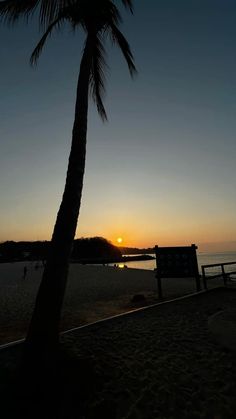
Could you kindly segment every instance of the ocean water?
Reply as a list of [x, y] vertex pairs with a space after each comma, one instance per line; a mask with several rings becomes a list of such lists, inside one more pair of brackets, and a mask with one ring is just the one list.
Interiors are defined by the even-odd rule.
[[[201, 252], [197, 252], [197, 258], [198, 262], [199, 272], [201, 275], [201, 266], [204, 265], [232, 262], [236, 262], [236, 252], [225, 252], [213, 253]], [[153, 260], [141, 261], [126, 262], [127, 267], [139, 269], [143, 269], [152, 270], [156, 268], [156, 261], [154, 258]], [[221, 269], [216, 267], [217, 268], [210, 268], [207, 270], [207, 274], [214, 274], [218, 273]], [[225, 271], [227, 272], [232, 271], [236, 271], [236, 265], [225, 266]], [[150, 255], [153, 256], [155, 255]]]

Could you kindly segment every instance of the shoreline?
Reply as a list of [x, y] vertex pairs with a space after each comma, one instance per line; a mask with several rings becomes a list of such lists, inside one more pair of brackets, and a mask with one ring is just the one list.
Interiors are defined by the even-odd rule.
[[[119, 263], [131, 261], [140, 261], [153, 260], [156, 258], [153, 256], [151, 256], [147, 254], [139, 254], [141, 255], [136, 255], [128, 256], [124, 255], [120, 258], [91, 258], [71, 259], [69, 264], [73, 263], [82, 264], [82, 265], [89, 264], [95, 264], [102, 265], [106, 264]], [[0, 264], [9, 263], [17, 263], [21, 262], [30, 263], [36, 263], [40, 264], [44, 263], [44, 261], [36, 259], [5, 259], [7, 260], [2, 261], [1, 259]]]

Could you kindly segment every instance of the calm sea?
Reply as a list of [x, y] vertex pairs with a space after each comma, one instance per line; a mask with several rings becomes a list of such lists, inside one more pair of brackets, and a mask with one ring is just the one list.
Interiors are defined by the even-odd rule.
[[[234, 252], [230, 252], [212, 253], [198, 252], [197, 255], [199, 269], [199, 273], [201, 273], [201, 266], [204, 265], [222, 263], [232, 262], [236, 262], [236, 251]], [[141, 261], [126, 262], [125, 264], [129, 267], [131, 268], [142, 269], [152, 270], [156, 268], [156, 262], [154, 258], [153, 260]], [[226, 272], [228, 269], [229, 271], [236, 270], [236, 265], [233, 265], [225, 268]], [[218, 269], [217, 268], [213, 268], [212, 270], [211, 268], [212, 273], [217, 271]], [[131, 256], [133, 255], [128, 255]], [[155, 255], [150, 255], [153, 256]]]

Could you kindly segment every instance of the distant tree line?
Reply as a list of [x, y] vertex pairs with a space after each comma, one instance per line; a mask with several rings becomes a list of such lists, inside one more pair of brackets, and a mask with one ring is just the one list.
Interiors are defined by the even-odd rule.
[[[71, 261], [91, 262], [96, 262], [96, 260], [100, 262], [106, 263], [114, 261], [118, 261], [121, 259], [122, 255], [121, 251], [104, 238], [100, 237], [95, 237], [91, 238], [82, 238], [74, 240], [73, 249], [71, 257]], [[41, 241], [29, 242], [23, 241], [19, 242], [11, 241], [0, 243], [0, 262], [3, 262], [39, 260], [44, 261], [46, 260], [50, 245], [50, 242], [46, 241]]]
[[93, 258], [96, 262], [96, 259], [100, 260], [104, 260], [104, 263], [110, 261], [117, 261], [122, 258], [122, 254], [118, 247], [115, 246], [108, 241], [104, 238], [100, 237], [96, 237], [92, 238], [82, 238], [74, 241], [71, 259], [86, 261], [88, 259], [92, 260]]
[[119, 247], [119, 248], [123, 255], [133, 255], [138, 254], [136, 255], [145, 254], [154, 254], [155, 252], [154, 248], [142, 248], [124, 247]]

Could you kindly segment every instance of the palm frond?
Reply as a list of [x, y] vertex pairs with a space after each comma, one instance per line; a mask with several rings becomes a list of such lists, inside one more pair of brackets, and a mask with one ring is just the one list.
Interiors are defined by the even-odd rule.
[[[63, 13], [67, 8], [71, 6], [71, 4], [75, 3], [75, 0], [40, 0], [41, 4], [40, 9], [40, 23], [42, 27], [46, 27], [56, 19], [60, 13]], [[77, 4], [78, 3], [80, 2], [77, 0]]]
[[59, 12], [72, 3], [72, 0], [5, 0], [0, 2], [0, 18], [2, 17], [6, 23], [12, 24], [20, 18], [25, 18], [28, 20], [37, 10], [39, 13], [39, 20], [40, 26], [44, 28], [54, 21], [58, 16]]
[[105, 94], [105, 75], [104, 70], [107, 66], [105, 56], [105, 51], [99, 36], [95, 36], [93, 43], [93, 50], [92, 65], [91, 70], [90, 85], [92, 97], [97, 106], [97, 110], [103, 121], [107, 120], [107, 116], [103, 102], [103, 98]]
[[130, 47], [126, 39], [123, 34], [119, 31], [118, 27], [115, 24], [111, 23], [110, 26], [111, 32], [110, 32], [113, 42], [114, 42], [118, 45], [122, 52], [127, 63], [129, 70], [130, 73], [132, 77], [137, 73], [137, 70], [134, 63], [134, 58], [131, 51]]
[[59, 29], [62, 23], [62, 21], [66, 18], [63, 16], [59, 16], [54, 22], [49, 25], [46, 31], [38, 43], [31, 55], [30, 62], [30, 63], [32, 66], [36, 65], [39, 57], [41, 53], [47, 39], [51, 34], [54, 28]]
[[25, 17], [26, 18], [33, 14], [36, 10], [38, 8], [39, 2], [41, 0], [5, 0], [0, 2], [0, 18], [2, 18], [5, 22], [9, 24], [13, 24], [16, 21], [21, 17]]
[[60, 5], [60, 1], [56, 0], [41, 0], [40, 13], [40, 17], [39, 15], [41, 27], [49, 24], [49, 22], [50, 22], [55, 19], [56, 14]]
[[[30, 59], [31, 65], [36, 65], [39, 57], [47, 40], [51, 36], [53, 29], [60, 29], [63, 22], [68, 21], [73, 30], [80, 25], [91, 39], [93, 39], [93, 53], [90, 78], [90, 93], [97, 106], [98, 112], [103, 120], [107, 119], [106, 112], [103, 103], [103, 98], [105, 94], [105, 79], [106, 59], [105, 50], [102, 43], [102, 39], [105, 35], [109, 34], [113, 42], [118, 45], [127, 63], [131, 76], [134, 76], [137, 71], [134, 63], [134, 59], [129, 45], [126, 39], [118, 28], [121, 21], [121, 16], [115, 1], [111, 0], [10, 0], [0, 1], [0, 19], [3, 18], [9, 23], [13, 23], [21, 17], [30, 18], [37, 10], [40, 28], [44, 28], [44, 33], [33, 52]], [[132, 4], [132, 0], [122, 0], [123, 5], [133, 11]]]
[[122, 0], [122, 2], [127, 9], [128, 7], [130, 11], [133, 15], [133, 1], [131, 0]]
[[113, 3], [115, 2], [111, 1], [108, 0], [106, 6], [106, 12], [104, 17], [105, 17], [106, 22], [112, 21], [115, 24], [119, 25], [122, 21], [122, 17], [117, 6]]

